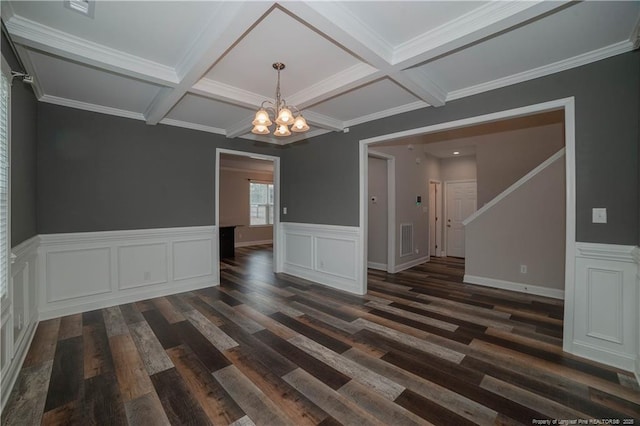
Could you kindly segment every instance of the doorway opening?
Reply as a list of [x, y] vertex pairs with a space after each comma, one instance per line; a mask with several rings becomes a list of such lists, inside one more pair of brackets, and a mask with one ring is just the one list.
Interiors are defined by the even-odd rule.
[[273, 271], [278, 272], [278, 260], [280, 256], [278, 243], [280, 192], [280, 161], [279, 157], [218, 148], [216, 152], [215, 195], [215, 226], [218, 233], [217, 268], [217, 278], [220, 283], [220, 260], [233, 258], [237, 250], [257, 245], [273, 244]]
[[[499, 122], [506, 119], [525, 117], [555, 111], [562, 112], [562, 119], [565, 149], [564, 156], [565, 195], [564, 200], [565, 207], [564, 248], [564, 310], [565, 332], [563, 333], [564, 347], [568, 348], [573, 338], [572, 331], [573, 305], [575, 288], [575, 225], [576, 221], [575, 190], [575, 102], [574, 97], [562, 99], [491, 113], [389, 134], [383, 135], [361, 140], [359, 146], [360, 150], [359, 163], [361, 172], [360, 177], [360, 235], [362, 251], [362, 280], [360, 284], [363, 294], [366, 293], [367, 226], [368, 220], [366, 205], [367, 187], [367, 158], [369, 148], [377, 144], [411, 140], [411, 139], [439, 132], [468, 128], [479, 124]], [[487, 198], [485, 194], [478, 194], [478, 200]], [[420, 163], [416, 158], [416, 164]]]

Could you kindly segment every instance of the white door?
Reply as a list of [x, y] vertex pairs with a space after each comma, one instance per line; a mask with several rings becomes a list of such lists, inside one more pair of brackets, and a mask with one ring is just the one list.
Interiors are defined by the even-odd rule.
[[460, 257], [465, 257], [465, 231], [462, 223], [465, 219], [476, 211], [477, 203], [477, 186], [476, 181], [467, 181], [463, 182], [446, 182], [446, 227], [447, 241], [446, 252], [447, 256]]

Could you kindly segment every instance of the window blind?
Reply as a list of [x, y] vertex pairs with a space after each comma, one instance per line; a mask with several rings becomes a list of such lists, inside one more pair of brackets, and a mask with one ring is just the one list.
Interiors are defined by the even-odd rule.
[[10, 244], [8, 240], [9, 212], [9, 133], [10, 83], [5, 73], [1, 73], [0, 126], [0, 298], [3, 299], [7, 295], [9, 274], [9, 262]]

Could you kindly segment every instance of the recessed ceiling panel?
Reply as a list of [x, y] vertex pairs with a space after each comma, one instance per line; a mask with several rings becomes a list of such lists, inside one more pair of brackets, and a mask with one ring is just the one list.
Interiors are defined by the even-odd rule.
[[576, 3], [542, 20], [536, 21], [430, 63], [421, 67], [450, 92], [512, 75], [547, 65], [621, 42], [629, 40], [630, 32], [640, 12], [640, 2], [587, 2]]
[[134, 112], [143, 113], [157, 94], [160, 87], [152, 84], [143, 82], [64, 60], [30, 50], [29, 56], [37, 72], [38, 80], [45, 95], [54, 96], [70, 100]]
[[276, 8], [250, 32], [207, 74], [207, 78], [249, 91], [273, 99], [276, 87], [277, 72], [271, 67], [274, 62], [283, 62], [287, 67], [281, 73], [281, 90], [284, 97], [291, 95], [311, 85], [329, 77], [358, 63], [357, 59], [303, 24]]
[[218, 128], [225, 129], [240, 121], [245, 118], [252, 116], [253, 111], [243, 108], [216, 101], [191, 94], [187, 94], [173, 109], [168, 115], [167, 118]]
[[16, 15], [64, 32], [88, 41], [165, 65], [173, 67], [181, 60], [187, 49], [193, 42], [213, 15], [219, 2], [203, 1], [199, 2], [163, 1], [96, 1], [93, 19], [65, 7], [63, 1], [58, 1], [12, 1], [11, 5]]
[[488, 2], [476, 1], [348, 1], [342, 3], [351, 13], [394, 48], [401, 44], [448, 22], [486, 4]]
[[383, 111], [404, 106], [419, 101], [416, 97], [399, 86], [391, 80], [385, 79], [380, 81], [375, 82], [329, 100], [310, 108], [312, 111], [344, 121], [348, 121]]

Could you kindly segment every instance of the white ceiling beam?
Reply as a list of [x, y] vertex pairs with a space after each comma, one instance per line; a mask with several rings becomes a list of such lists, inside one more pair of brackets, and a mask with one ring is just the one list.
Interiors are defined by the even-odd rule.
[[304, 119], [310, 124], [322, 128], [333, 131], [343, 131], [345, 127], [344, 122], [315, 112], [308, 110], [303, 112]]
[[441, 56], [449, 54], [458, 49], [534, 19], [566, 5], [570, 0], [547, 1], [539, 0], [535, 1], [500, 1], [490, 2], [475, 9], [470, 12], [444, 24], [396, 47], [394, 51], [391, 63], [395, 69], [405, 69]]
[[264, 16], [272, 6], [270, 2], [221, 2], [213, 13], [212, 18], [180, 63], [176, 68], [179, 78], [179, 82], [173, 89], [161, 91], [148, 108], [145, 114], [148, 124], [157, 124], [203, 76], [230, 48]]
[[209, 79], [203, 78], [194, 85], [189, 91], [191, 93], [213, 99], [225, 102], [239, 106], [253, 109], [258, 107], [265, 99], [264, 97], [255, 93]]
[[317, 31], [363, 61], [380, 70], [390, 67], [393, 51], [392, 47], [384, 40], [354, 17], [350, 11], [337, 2], [309, 1], [294, 1], [281, 3], [280, 6], [308, 24], [312, 29]]
[[148, 82], [165, 86], [172, 86], [178, 84], [178, 78], [173, 68], [95, 43], [86, 40], [15, 15], [5, 25], [15, 43], [32, 49], [39, 50], [82, 64], [96, 67], [101, 69]]
[[235, 123], [226, 129], [225, 130], [225, 134], [227, 138], [234, 138], [245, 134], [251, 131], [252, 127], [253, 127], [252, 122], [254, 118], [253, 115], [251, 115]]
[[444, 105], [447, 97], [447, 92], [432, 79], [430, 77], [426, 72], [418, 69], [410, 69], [408, 70], [398, 72], [390, 76], [394, 81], [402, 86], [420, 99], [429, 104], [436, 107]]
[[364, 63], [359, 63], [351, 67], [329, 77], [298, 92], [287, 98], [288, 103], [294, 105], [300, 109], [306, 108], [364, 85], [383, 77], [384, 75], [381, 71]]

